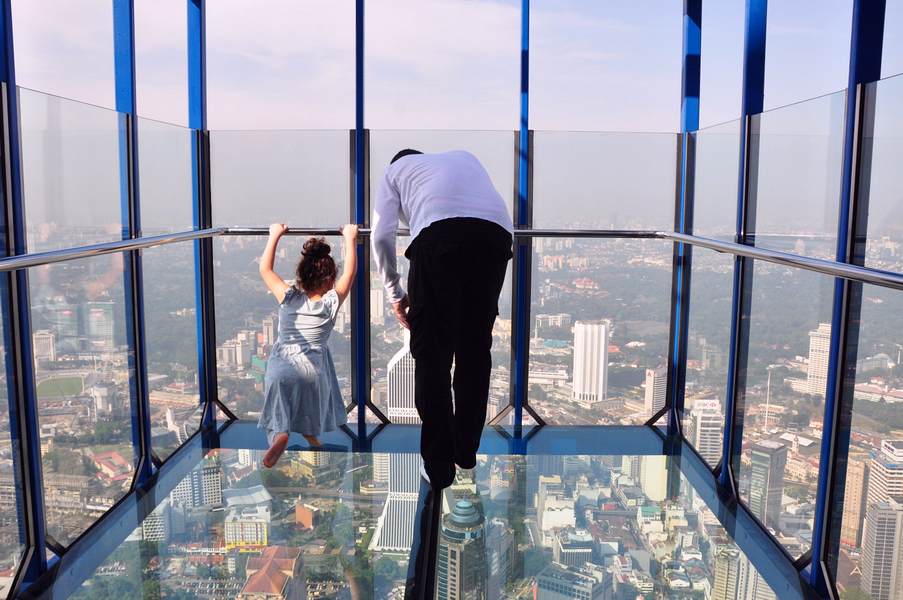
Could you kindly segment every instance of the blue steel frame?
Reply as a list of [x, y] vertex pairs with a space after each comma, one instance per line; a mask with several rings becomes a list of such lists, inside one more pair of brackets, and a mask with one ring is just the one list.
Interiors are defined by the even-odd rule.
[[[749, 185], [750, 179], [750, 163], [758, 159], [754, 155], [757, 151], [750, 142], [750, 125], [752, 115], [762, 112], [764, 96], [766, 31], [767, 17], [767, 0], [747, 0], [746, 6], [740, 120], [740, 137], [736, 231], [735, 243], [748, 244], [747, 233], [755, 209], [750, 203]], [[751, 287], [752, 261], [739, 255], [735, 260], [733, 279], [730, 345], [728, 363], [728, 374], [725, 398], [725, 420], [723, 436], [722, 457], [718, 469], [718, 478], [723, 494], [734, 499], [739, 497], [733, 465], [741, 453], [743, 408], [738, 401], [742, 388], [738, 381], [745, 369], [740, 363], [745, 360], [745, 352], [742, 347], [748, 338], [742, 328], [748, 324], [749, 308], [748, 295]]]
[[[675, 230], [681, 233], [691, 234], [693, 225], [695, 148], [691, 132], [699, 128], [702, 15], [702, 0], [684, 0], [683, 17], [683, 45], [681, 95], [680, 146], [679, 158], [678, 199], [675, 214]], [[690, 282], [692, 270], [692, 246], [676, 242], [674, 250], [672, 293], [671, 336], [669, 369], [668, 374], [668, 431], [670, 436], [681, 436], [683, 417], [690, 302]]]
[[[838, 432], [844, 391], [844, 377], [855, 379], [855, 360], [845, 366], [844, 352], [853, 335], [850, 324], [859, 319], [858, 310], [859, 303], [851, 300], [852, 293], [861, 294], [862, 284], [835, 278], [825, 405], [813, 535], [812, 558], [808, 574], [810, 583], [822, 594], [834, 588], [828, 557], [832, 551], [829, 547], [829, 524], [840, 520], [832, 518], [832, 511], [839, 512], [834, 501], [839, 496], [842, 504], [843, 486], [834, 481], [844, 482], [849, 444], [849, 430]], [[839, 263], [855, 263], [856, 235], [863, 237], [868, 218], [856, 219], [859, 197], [855, 192], [854, 184], [863, 130], [863, 86], [880, 79], [886, 0], [853, 0], [848, 81], [844, 122], [843, 157], [835, 260]], [[846, 410], [852, 410], [852, 395], [844, 400], [850, 405]], [[851, 305], [855, 306], [855, 314], [850, 314]]]
[[[851, 320], [858, 317], [853, 299], [861, 284], [838, 278], [835, 283], [829, 370], [812, 551], [794, 564], [786, 560], [782, 548], [739, 503], [734, 469], [742, 444], [744, 378], [753, 259], [736, 256], [733, 276], [731, 332], [722, 458], [707, 500], [714, 507], [716, 495], [735, 511], [732, 531], [758, 540], [743, 551], [772, 557], [778, 572], [792, 564], [821, 597], [835, 593], [829, 560], [836, 544], [827, 527], [838, 518], [849, 437], [843, 414], [850, 411], [852, 399], [843, 393], [856, 373], [843, 351], [853, 344]], [[239, 422], [221, 439], [216, 428], [216, 405], [233, 417], [216, 399], [216, 376], [212, 238], [195, 241], [199, 377], [204, 412], [201, 435], [184, 444], [160, 470], [155, 470], [150, 435], [140, 250], [127, 251], [126, 280], [134, 441], [139, 459], [132, 493], [103, 518], [109, 526], [116, 518], [149, 512], [179, 472], [207, 448], [241, 439], [245, 448], [252, 433]], [[57, 546], [46, 535], [30, 321], [27, 269], [3, 275], [3, 312], [9, 316], [4, 332], [12, 436], [25, 555], [14, 588], [22, 593], [53, 565], [60, 574], [61, 560], [47, 561], [44, 548]], [[866, 228], [857, 191], [863, 123], [863, 86], [880, 78], [885, 0], [854, 0], [836, 262], [861, 264], [856, 248]], [[483, 438], [490, 453], [537, 453], [594, 453], [600, 443], [595, 429], [543, 427], [522, 436], [523, 412], [527, 405], [530, 300], [531, 238], [519, 235], [515, 247], [512, 360], [513, 438], [500, 428]], [[746, 0], [736, 231], [737, 244], [754, 244], [756, 146], [753, 116], [763, 111], [767, 0]], [[113, 0], [117, 111], [126, 115], [121, 132], [121, 174], [124, 240], [141, 237], [139, 190], [133, 0]], [[194, 228], [212, 227], [206, 106], [205, 0], [187, 0], [189, 127], [194, 130], [192, 153]], [[684, 0], [679, 181], [674, 230], [692, 234], [694, 155], [692, 134], [699, 126], [702, 0]], [[675, 243], [670, 341], [667, 447], [696, 474], [708, 470], [696, 454], [674, 448], [689, 448], [680, 427], [683, 405], [692, 248], [686, 243]], [[5, 54], [0, 62], [0, 78], [5, 84], [4, 107], [7, 120], [7, 188], [3, 197], [7, 255], [27, 253], [19, 151], [18, 111], [10, 0], [4, 0], [1, 24]], [[368, 271], [359, 268], [353, 297], [354, 399], [358, 409], [357, 430], [351, 440], [354, 451], [417, 451], [408, 426], [387, 426], [377, 439], [365, 425], [369, 391], [367, 344]], [[514, 226], [522, 230], [532, 227], [531, 175], [532, 148], [529, 124], [529, 65], [530, 1], [521, 0], [520, 124], [517, 134], [517, 195]], [[355, 1], [355, 128], [353, 134], [353, 221], [365, 227], [368, 223], [367, 188], [367, 138], [364, 117], [364, 0]], [[640, 452], [664, 451], [635, 438], [634, 428], [607, 427], [606, 443]], [[64, 561], [78, 563], [83, 556], [98, 556], [82, 550], [103, 539], [104, 527], [94, 527], [77, 541], [78, 552], [67, 552]], [[369, 264], [366, 244], [357, 247], [361, 267]]]
[[[120, 116], [120, 133], [119, 138], [122, 239], [133, 239], [142, 237], [138, 154], [137, 107], [135, 52], [134, 0], [113, 0], [113, 29], [115, 68], [115, 107]], [[144, 299], [142, 261], [140, 251], [132, 250], [123, 255], [126, 302], [127, 337], [129, 348], [130, 393], [132, 401], [132, 425], [133, 447], [136, 464], [133, 485], [144, 486], [154, 470], [151, 442], [145, 336]]]
[[[12, 585], [13, 592], [26, 589], [45, 573], [48, 567], [46, 549], [47, 545], [43, 480], [31, 331], [28, 271], [23, 269], [3, 275], [4, 342], [7, 354], [6, 365], [11, 436], [20, 522], [20, 541], [24, 546], [22, 563]], [[26, 231], [22, 187], [18, 100], [16, 81], [11, 0], [4, 0], [0, 22], [3, 56], [0, 62], [0, 77], [3, 81], [4, 127], [6, 154], [3, 166], [6, 175], [3, 189], [3, 223], [5, 227], [5, 255], [27, 254]]]

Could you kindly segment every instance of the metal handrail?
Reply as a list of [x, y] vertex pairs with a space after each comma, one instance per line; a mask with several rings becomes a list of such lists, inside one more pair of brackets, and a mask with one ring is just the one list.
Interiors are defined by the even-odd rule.
[[[661, 239], [709, 249], [721, 253], [748, 257], [754, 259], [850, 280], [899, 290], [903, 290], [903, 274], [849, 264], [841, 263], [753, 246], [674, 232], [646, 230], [548, 229], [515, 229], [514, 237], [551, 237], [605, 239]], [[266, 227], [215, 227], [207, 229], [188, 231], [95, 244], [83, 247], [46, 251], [0, 259], [0, 272], [2, 272], [132, 250], [147, 248], [217, 236], [261, 236], [269, 234]], [[312, 235], [319, 236], [341, 236], [341, 230], [337, 228], [289, 228], [285, 235], [294, 236]], [[359, 228], [359, 235], [366, 236], [372, 234], [372, 228]], [[410, 235], [407, 230], [399, 230], [398, 235]]]
[[215, 228], [187, 231], [94, 244], [80, 247], [46, 251], [8, 257], [0, 260], [0, 272], [5, 272], [32, 267], [133, 250], [147, 248], [217, 236], [225, 234], [226, 228], [222, 227]]

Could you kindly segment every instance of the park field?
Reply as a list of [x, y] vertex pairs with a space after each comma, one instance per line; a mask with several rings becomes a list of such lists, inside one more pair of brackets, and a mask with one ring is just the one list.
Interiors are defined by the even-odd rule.
[[83, 389], [83, 379], [79, 376], [62, 376], [45, 379], [38, 383], [36, 391], [39, 398], [44, 398], [76, 395], [82, 393]]

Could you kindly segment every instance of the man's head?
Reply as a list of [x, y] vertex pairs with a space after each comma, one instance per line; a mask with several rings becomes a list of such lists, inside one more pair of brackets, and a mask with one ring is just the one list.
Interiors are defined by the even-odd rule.
[[406, 157], [404, 156], [419, 154], [424, 154], [421, 151], [412, 149], [403, 149], [394, 156], [390, 162], [392, 164], [401, 158]]

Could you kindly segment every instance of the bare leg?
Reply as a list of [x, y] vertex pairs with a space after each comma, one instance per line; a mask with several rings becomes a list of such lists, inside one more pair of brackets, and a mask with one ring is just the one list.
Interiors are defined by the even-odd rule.
[[266, 453], [263, 459], [263, 465], [267, 468], [272, 468], [278, 461], [281, 456], [284, 452], [287, 446], [289, 438], [289, 434], [286, 432], [281, 432], [274, 435], [272, 444]]
[[308, 435], [303, 435], [304, 439], [312, 446], [315, 447], [319, 447], [323, 445], [321, 443], [316, 436]]

